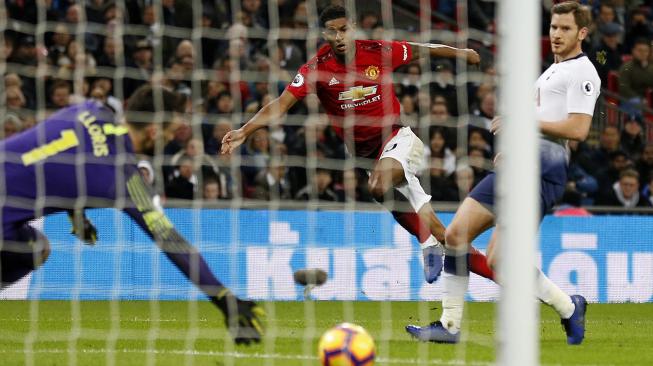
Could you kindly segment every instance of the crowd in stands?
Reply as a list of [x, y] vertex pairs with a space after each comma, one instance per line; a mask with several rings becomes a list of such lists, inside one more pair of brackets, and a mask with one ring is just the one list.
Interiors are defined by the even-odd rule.
[[[0, 49], [0, 61], [6, 62], [3, 93], [5, 108], [0, 132], [5, 138], [32, 126], [55, 110], [88, 98], [104, 102], [121, 118], [125, 100], [143, 83], [159, 83], [188, 96], [192, 117], [176, 131], [174, 140], [164, 147], [164, 168], [155, 170], [146, 160], [138, 165], [163, 197], [170, 199], [228, 200], [237, 197], [262, 200], [274, 199], [372, 202], [364, 166], [354, 167], [346, 163], [345, 145], [334, 134], [314, 97], [297, 104], [285, 120], [269, 129], [258, 130], [234, 156], [219, 154], [222, 136], [243, 123], [282, 91], [298, 69], [320, 45], [305, 38], [316, 23], [315, 11], [337, 1], [317, 0], [317, 8], [302, 0], [278, 0], [278, 9], [271, 13], [266, 0], [202, 0], [200, 19], [194, 19], [193, 0], [136, 1], [115, 2], [106, 0], [38, 2], [34, 0], [4, 0], [9, 18]], [[653, 141], [648, 139], [653, 82], [653, 57], [651, 53], [653, 8], [649, 2], [633, 0], [582, 1], [593, 10], [594, 21], [584, 47], [607, 89], [624, 118], [601, 123], [599, 141], [571, 142], [570, 178], [563, 202], [574, 205], [601, 205], [631, 207], [653, 207]], [[485, 41], [470, 39], [469, 46], [479, 50], [484, 60], [466, 86], [456, 86], [457, 68], [452, 60], [433, 60], [426, 71], [417, 62], [396, 71], [395, 88], [402, 106], [402, 123], [413, 127], [427, 147], [420, 179], [435, 201], [458, 201], [493, 168], [494, 139], [487, 129], [496, 112], [496, 70], [493, 63], [493, 46]], [[495, 1], [468, 0], [469, 27], [491, 35], [495, 33]], [[380, 14], [363, 10], [358, 17], [358, 38], [383, 39], [384, 27]], [[552, 0], [543, 0], [543, 68], [552, 62], [547, 36]], [[455, 0], [433, 0], [432, 9], [448, 19], [457, 19], [460, 8]], [[456, 25], [433, 18], [433, 29], [457, 31]], [[268, 40], [269, 28], [279, 26], [278, 39]], [[423, 83], [422, 72], [432, 72], [431, 83]], [[35, 24], [48, 24], [46, 32], [36, 32]], [[201, 36], [193, 38], [192, 29], [203, 29]], [[463, 94], [468, 97], [464, 104], [458, 100]]]

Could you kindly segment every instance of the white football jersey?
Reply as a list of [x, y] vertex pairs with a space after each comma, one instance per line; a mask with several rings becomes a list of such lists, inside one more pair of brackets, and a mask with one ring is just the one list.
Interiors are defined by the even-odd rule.
[[577, 57], [553, 64], [539, 77], [535, 85], [536, 117], [538, 121], [556, 122], [566, 119], [570, 113], [580, 113], [592, 116], [595, 108], [595, 103], [600, 93], [601, 83], [600, 79], [595, 68], [586, 55], [582, 53]]

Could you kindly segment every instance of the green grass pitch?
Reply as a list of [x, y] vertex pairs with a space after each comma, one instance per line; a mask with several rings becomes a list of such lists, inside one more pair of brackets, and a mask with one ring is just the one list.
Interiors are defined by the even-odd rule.
[[[0, 301], [0, 365], [7, 365], [102, 365], [106, 364], [123, 365], [318, 365], [316, 354], [317, 341], [324, 330], [347, 319], [364, 326], [377, 342], [377, 365], [487, 365], [495, 363], [496, 347], [494, 335], [495, 305], [490, 303], [469, 303], [466, 308], [465, 341], [459, 346], [420, 343], [413, 340], [402, 330], [406, 323], [427, 323], [436, 312], [414, 302], [395, 302], [391, 303], [367, 302], [342, 303], [338, 302], [286, 302], [266, 303], [268, 331], [263, 343], [253, 346], [236, 346], [226, 338], [222, 316], [208, 302], [148, 302], [144, 301], [100, 302], [84, 301], [76, 303], [64, 301]], [[557, 316], [550, 308], [541, 307], [541, 360], [543, 365], [653, 365], [653, 304], [589, 304], [586, 340], [582, 346], [568, 346]]]

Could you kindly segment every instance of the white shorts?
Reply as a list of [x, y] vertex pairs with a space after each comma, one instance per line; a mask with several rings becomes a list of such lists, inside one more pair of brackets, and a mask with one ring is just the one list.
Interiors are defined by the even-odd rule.
[[418, 212], [423, 206], [431, 201], [431, 196], [426, 193], [420, 183], [416, 175], [423, 161], [424, 151], [424, 144], [413, 132], [409, 127], [402, 127], [395, 136], [386, 143], [380, 156], [379, 160], [386, 158], [391, 158], [399, 162], [403, 168], [406, 182], [400, 186], [395, 188], [408, 199], [415, 212]]

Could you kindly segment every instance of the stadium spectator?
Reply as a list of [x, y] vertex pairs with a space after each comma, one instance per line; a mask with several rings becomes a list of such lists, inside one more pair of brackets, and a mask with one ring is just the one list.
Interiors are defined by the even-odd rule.
[[600, 170], [602, 162], [592, 161], [592, 152], [588, 147], [586, 143], [573, 140], [568, 140], [568, 146], [570, 151], [570, 155], [568, 173], [568, 181], [567, 190], [578, 195], [577, 201], [571, 202], [563, 197], [563, 201], [574, 205], [585, 204], [591, 204], [598, 189], [598, 183], [595, 177], [588, 172], [595, 172]]
[[162, 0], [161, 2], [163, 18], [165, 25], [176, 26], [178, 27], [191, 28], [193, 24], [191, 1], [187, 0]]
[[250, 96], [249, 87], [246, 81], [241, 80], [233, 81], [232, 75], [239, 70], [239, 66], [237, 62], [229, 57], [219, 58], [214, 64], [213, 68], [215, 71], [215, 80], [223, 84], [226, 91], [230, 93], [233, 91], [238, 91], [241, 99], [241, 107], [245, 102]]
[[59, 57], [57, 66], [59, 66], [57, 77], [61, 79], [72, 79], [73, 73], [78, 66], [84, 67], [83, 68], [85, 75], [94, 75], [96, 71], [96, 61], [92, 54], [81, 49], [80, 42], [73, 40], [68, 43], [65, 55]]
[[621, 149], [626, 152], [630, 159], [634, 160], [638, 160], [646, 142], [642, 126], [642, 118], [637, 115], [627, 115], [624, 124], [620, 139]]
[[70, 97], [72, 93], [72, 88], [69, 82], [62, 80], [54, 81], [50, 88], [48, 108], [53, 109], [59, 109], [68, 106], [70, 102]]
[[154, 66], [153, 63], [153, 49], [151, 43], [146, 39], [142, 39], [136, 42], [134, 50], [132, 53], [132, 57], [128, 60], [126, 66], [132, 68], [131, 72], [135, 72], [138, 76], [137, 78], [125, 78], [125, 96], [130, 96], [139, 86], [146, 84], [150, 80]]
[[117, 47], [115, 39], [111, 36], [106, 36], [104, 40], [102, 48], [102, 52], [98, 55], [97, 60], [97, 65], [100, 66], [113, 68], [117, 67], [118, 55], [121, 55], [121, 52], [117, 52]]
[[606, 162], [610, 160], [610, 154], [618, 150], [620, 146], [620, 131], [616, 126], [610, 125], [605, 126], [600, 135], [598, 149], [594, 149], [591, 153], [591, 159], [596, 163], [588, 173], [594, 175], [600, 171], [602, 162]]
[[270, 159], [269, 142], [269, 133], [267, 129], [259, 129], [251, 135], [246, 144], [245, 149], [242, 150], [243, 160], [241, 167], [241, 171], [246, 184], [251, 185], [259, 172], [267, 167]]
[[444, 96], [450, 111], [455, 115], [457, 114], [457, 93], [455, 83], [455, 78], [453, 70], [453, 65], [451, 61], [447, 59], [438, 59], [434, 61], [434, 75], [433, 82], [430, 84], [431, 94]]
[[220, 198], [220, 190], [218, 182], [215, 178], [209, 178], [204, 180], [203, 185], [202, 198], [207, 201], [215, 201]]
[[342, 183], [338, 183], [334, 184], [334, 190], [338, 196], [338, 201], [349, 202], [374, 202], [373, 198], [367, 187], [367, 175], [362, 169], [345, 169], [343, 172], [343, 178]]
[[469, 27], [492, 33], [494, 32], [494, 22], [495, 2], [491, 1], [473, 0], [469, 0], [467, 4], [467, 8], [469, 20]]
[[161, 197], [157, 191], [157, 187], [155, 184], [155, 174], [151, 163], [148, 159], [144, 159], [137, 162], [137, 167], [145, 183], [152, 189], [153, 193], [152, 200], [153, 204], [157, 211], [163, 212], [162, 203]]
[[625, 169], [630, 167], [632, 163], [625, 152], [621, 150], [616, 150], [609, 154], [608, 166], [599, 171], [595, 176], [599, 186], [599, 196], [604, 194], [610, 190], [612, 186], [619, 178], [621, 172]]
[[642, 186], [648, 183], [651, 178], [653, 178], [653, 143], [648, 143], [643, 149], [641, 155], [639, 159], [636, 163], [637, 170], [640, 175], [640, 182]]
[[318, 167], [315, 171], [315, 174], [311, 175], [313, 178], [312, 182], [300, 189], [295, 196], [295, 199], [300, 200], [307, 200], [316, 199], [322, 201], [338, 201], [339, 197], [331, 187], [333, 180], [331, 171], [323, 168]]
[[470, 145], [472, 140], [472, 135], [476, 135], [476, 133], [480, 133], [484, 141], [487, 142], [488, 146], [484, 147], [479, 143], [473, 142], [477, 146], [486, 149], [491, 155], [494, 149], [494, 135], [488, 131], [496, 112], [496, 95], [494, 91], [484, 93], [480, 101], [479, 108], [473, 112], [472, 116], [470, 119], [469, 132]]
[[242, 0], [242, 9], [249, 19], [247, 26], [253, 28], [266, 29], [268, 28], [267, 13], [267, 6], [262, 6], [262, 0]]
[[491, 156], [487, 151], [480, 148], [476, 147], [470, 145], [468, 152], [468, 165], [472, 168], [474, 176], [473, 177], [473, 183], [472, 188], [485, 177], [489, 173], [491, 168], [489, 160]]
[[30, 35], [24, 35], [16, 41], [11, 53], [8, 59], [7, 58], [7, 63], [13, 63], [17, 64], [35, 66], [37, 63], [37, 51], [34, 36]]
[[451, 118], [446, 102], [436, 102], [438, 103], [433, 103], [430, 109], [430, 121], [433, 126], [446, 126], [451, 123], [450, 118]]
[[625, 48], [629, 50], [633, 48], [636, 40], [641, 38], [650, 40], [653, 39], [653, 26], [650, 21], [650, 20], [646, 18], [646, 14], [644, 10], [640, 9], [636, 9], [631, 12], [630, 21], [627, 28], [624, 44]]
[[[595, 17], [594, 22], [590, 27], [590, 38], [591, 46], [598, 46], [600, 39], [598, 36], [597, 32], [606, 25], [612, 23], [623, 24], [618, 19], [613, 4], [604, 1], [599, 4], [599, 8]], [[622, 40], [622, 36], [620, 33], [619, 38], [620, 44]]]
[[168, 198], [174, 198], [192, 200], [196, 191], [197, 191], [198, 178], [194, 173], [194, 169], [193, 158], [188, 156], [183, 156], [178, 160], [178, 164], [174, 172], [174, 176], [165, 186], [165, 193]]
[[48, 56], [52, 65], [59, 65], [59, 58], [65, 55], [68, 44], [72, 39], [69, 31], [67, 26], [63, 23], [60, 23], [55, 26], [54, 32], [51, 39], [52, 43], [48, 49]]
[[632, 59], [621, 66], [619, 73], [619, 94], [628, 101], [622, 107], [631, 113], [641, 113], [637, 108], [643, 101], [646, 95], [647, 90], [653, 87], [653, 64], [649, 59], [651, 55], [651, 45], [649, 40], [645, 39], [636, 40], [632, 49]]
[[12, 113], [8, 113], [4, 115], [4, 120], [2, 124], [2, 134], [1, 139], [4, 139], [22, 131], [23, 127], [22, 122], [18, 116]]
[[287, 169], [285, 161], [282, 159], [271, 159], [268, 166], [257, 174], [254, 180], [252, 198], [266, 201], [284, 199], [292, 199], [290, 182], [287, 178]]
[[653, 206], [653, 177], [647, 181], [642, 190], [642, 194], [643, 196], [650, 206]]
[[442, 127], [436, 127], [430, 130], [430, 136], [428, 145], [424, 148], [424, 163], [423, 170], [428, 170], [430, 165], [436, 162], [439, 169], [445, 177], [450, 177], [454, 172], [456, 168], [456, 159], [455, 155], [447, 145], [447, 131]]
[[232, 174], [231, 164], [231, 155], [218, 154], [216, 164], [217, 162], [218, 169], [214, 177], [209, 177], [206, 179], [215, 179], [218, 184], [219, 193], [218, 198], [221, 199], [230, 199], [234, 198], [234, 193], [238, 191], [238, 186]]
[[174, 138], [165, 145], [164, 152], [165, 155], [174, 155], [185, 147], [192, 137], [192, 130], [191, 126], [187, 123], [181, 123], [177, 128], [174, 133]]
[[419, 126], [419, 114], [417, 108], [416, 102], [414, 97], [408, 94], [407, 94], [400, 97], [401, 108], [401, 120], [404, 126], [410, 126], [417, 134], [417, 129]]
[[26, 107], [26, 99], [20, 87], [16, 86], [11, 86], [5, 88], [6, 99], [5, 104], [7, 109], [12, 112], [17, 113], [21, 113], [22, 109]]
[[192, 159], [193, 167], [193, 174], [204, 179], [216, 175], [218, 170], [216, 163], [210, 156], [204, 153], [203, 143], [201, 139], [197, 138], [191, 138], [183, 149], [171, 157], [171, 163], [174, 167], [178, 165], [182, 158], [188, 158]]
[[472, 126], [469, 130], [468, 139], [468, 150], [473, 148], [478, 149], [483, 152], [483, 154], [489, 157], [493, 154], [493, 149], [490, 143], [487, 139], [488, 137], [489, 131], [487, 130]]
[[429, 161], [427, 161], [428, 173], [428, 184], [424, 184], [425, 187], [430, 188], [429, 192], [432, 197], [432, 201], [437, 201], [454, 202], [459, 201], [459, 195], [458, 188], [455, 181], [455, 175], [447, 171], [445, 165], [446, 163], [444, 159], [435, 157], [431, 157]]
[[232, 129], [232, 123], [229, 119], [222, 117], [217, 119], [214, 125], [207, 125], [212, 127], [211, 134], [207, 140], [205, 144], [205, 152], [210, 155], [217, 155], [221, 149], [222, 139], [226, 133]]
[[459, 201], [468, 195], [477, 182], [475, 175], [474, 169], [467, 165], [461, 165], [457, 167], [455, 174], [455, 182], [458, 189], [458, 199], [455, 201]]
[[651, 203], [639, 192], [639, 174], [634, 169], [625, 169], [620, 173], [618, 181], [613, 184], [610, 189], [605, 192], [597, 198], [596, 203], [597, 205], [606, 206], [619, 206], [627, 208], [642, 207], [651, 207]]
[[234, 101], [229, 91], [221, 91], [215, 99], [209, 102], [207, 113], [217, 114], [225, 117], [229, 118], [234, 111]]
[[597, 71], [601, 80], [602, 85], [607, 86], [608, 82], [607, 78], [610, 71], [617, 71], [622, 63], [622, 52], [620, 48], [619, 35], [622, 31], [621, 25], [614, 23], [606, 23], [599, 30], [599, 32], [601, 39], [598, 45], [590, 52], [589, 56]]

